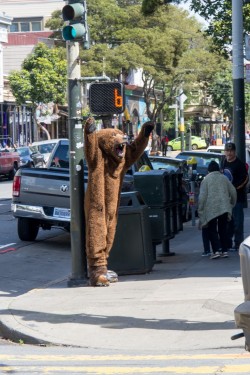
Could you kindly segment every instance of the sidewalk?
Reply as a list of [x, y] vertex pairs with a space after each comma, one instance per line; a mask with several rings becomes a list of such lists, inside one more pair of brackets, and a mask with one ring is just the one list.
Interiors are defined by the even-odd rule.
[[[1, 261], [0, 272], [5, 285], [1, 285], [0, 320], [0, 331], [8, 338], [27, 343], [42, 343], [117, 350], [121, 349], [155, 354], [161, 352], [186, 350], [192, 348], [196, 350], [206, 350], [218, 348], [240, 348], [244, 351], [244, 338], [233, 342], [230, 337], [239, 331], [234, 324], [234, 308], [244, 301], [244, 297], [240, 271], [239, 254], [231, 251], [228, 259], [211, 260], [206, 257], [201, 257], [202, 249], [201, 233], [196, 226], [192, 226], [192, 222], [184, 223], [184, 230], [178, 234], [170, 242], [170, 251], [176, 255], [160, 258], [163, 263], [156, 264], [150, 274], [121, 276], [118, 283], [106, 288], [81, 287], [69, 288], [67, 282], [71, 272], [70, 235], [64, 234], [46, 241], [37, 242], [36, 247], [30, 245], [10, 254], [13, 264], [13, 272], [10, 276], [5, 273], [5, 264]], [[250, 236], [250, 209], [245, 209], [245, 236]], [[161, 252], [161, 245], [156, 251]], [[8, 256], [3, 258], [8, 262]]]

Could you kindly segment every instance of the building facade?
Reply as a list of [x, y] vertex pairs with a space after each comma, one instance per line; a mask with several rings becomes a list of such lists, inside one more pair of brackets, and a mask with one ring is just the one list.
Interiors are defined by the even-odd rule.
[[[9, 73], [14, 70], [20, 70], [23, 61], [33, 50], [36, 44], [40, 42], [44, 42], [48, 45], [53, 45], [53, 40], [50, 39], [51, 31], [47, 30], [45, 26], [46, 22], [51, 15], [53, 11], [57, 10], [62, 8], [62, 0], [43, 0], [43, 2], [35, 0], [27, 0], [23, 1], [17, 0], [10, 0], [6, 1], [0, 0], [0, 20], [1, 16], [9, 17], [11, 21], [8, 26], [8, 39], [3, 43], [1, 43], [2, 57], [2, 72], [0, 69], [0, 77], [4, 81], [3, 96], [0, 102], [0, 138], [11, 137], [14, 142], [20, 144], [27, 144], [34, 139], [34, 131], [32, 113], [29, 103], [23, 103], [21, 106], [17, 106], [9, 88], [8, 79]], [[58, 129], [58, 125], [54, 127]]]

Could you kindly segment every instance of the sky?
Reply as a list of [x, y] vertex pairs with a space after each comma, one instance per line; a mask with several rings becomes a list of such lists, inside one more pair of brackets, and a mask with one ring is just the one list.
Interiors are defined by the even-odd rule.
[[189, 11], [190, 13], [191, 14], [197, 18], [199, 22], [200, 22], [206, 25], [208, 23], [204, 20], [205, 19], [201, 17], [190, 10], [190, 3], [191, 1], [186, 2], [188, 3], [183, 3], [178, 6], [184, 9]]

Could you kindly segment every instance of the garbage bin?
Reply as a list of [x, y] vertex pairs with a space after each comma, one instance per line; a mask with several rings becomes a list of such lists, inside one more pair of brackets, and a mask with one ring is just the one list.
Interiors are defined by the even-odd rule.
[[148, 212], [148, 208], [139, 192], [127, 192], [121, 194], [121, 199], [118, 214], [118, 219], [116, 233], [113, 246], [110, 252], [108, 263], [108, 268], [112, 269], [120, 275], [139, 274], [147, 273], [151, 271], [154, 265], [154, 256], [151, 233], [151, 227]]
[[[249, 235], [240, 246], [239, 250], [240, 260], [241, 273], [243, 286], [244, 296], [245, 302], [237, 306], [234, 311], [235, 320], [237, 328], [242, 328], [245, 338], [245, 349], [250, 352], [250, 237]], [[237, 336], [241, 337], [238, 334]]]
[[152, 239], [154, 247], [158, 244], [162, 243], [163, 247], [163, 255], [172, 255], [174, 254], [169, 252], [169, 241], [181, 227], [182, 219], [182, 203], [177, 192], [179, 178], [178, 180], [175, 173], [162, 169], [163, 170], [155, 170], [148, 172], [136, 172], [134, 175], [134, 181], [135, 189], [139, 191], [149, 208], [149, 215], [152, 231]]

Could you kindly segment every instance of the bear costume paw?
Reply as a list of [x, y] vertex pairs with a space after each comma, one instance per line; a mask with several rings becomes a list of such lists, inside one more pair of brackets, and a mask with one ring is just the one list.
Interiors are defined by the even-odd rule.
[[90, 134], [95, 132], [97, 128], [95, 123], [95, 119], [93, 117], [89, 117], [86, 121], [85, 125], [86, 131], [89, 135]]
[[153, 130], [154, 128], [154, 123], [151, 121], [147, 121], [149, 122], [144, 123], [143, 128], [144, 126], [144, 133], [145, 137], [147, 137], [148, 138]]
[[104, 266], [95, 266], [97, 267], [92, 266], [94, 267], [89, 267], [89, 282], [90, 286], [109, 286], [110, 282], [108, 279], [107, 274], [107, 268]]
[[115, 272], [111, 270], [107, 270], [107, 268], [103, 266], [91, 267], [89, 269], [89, 280], [90, 278], [89, 285], [92, 286], [109, 286], [110, 283], [114, 283], [118, 282], [118, 276]]

